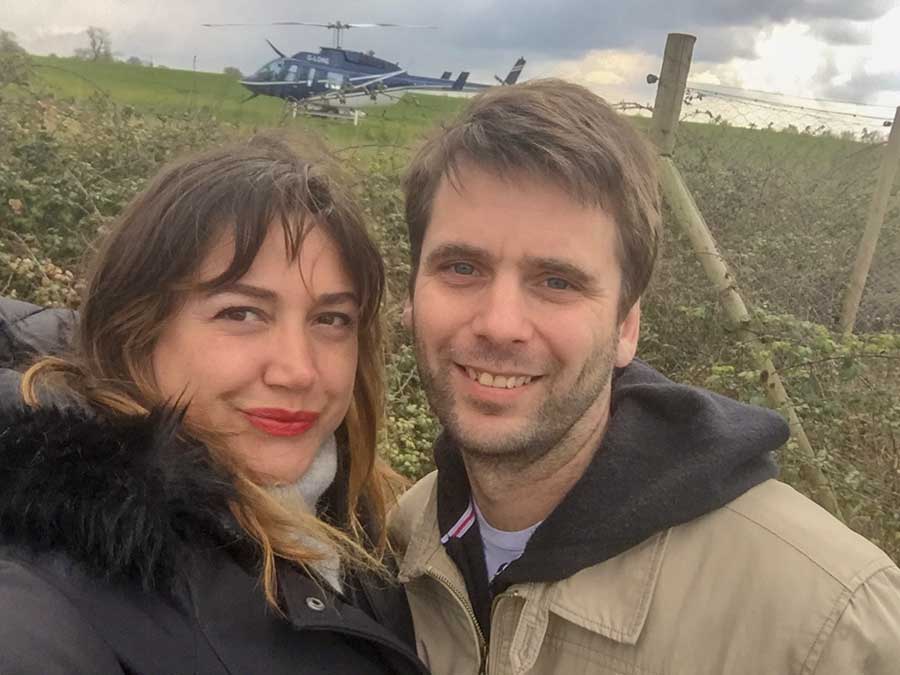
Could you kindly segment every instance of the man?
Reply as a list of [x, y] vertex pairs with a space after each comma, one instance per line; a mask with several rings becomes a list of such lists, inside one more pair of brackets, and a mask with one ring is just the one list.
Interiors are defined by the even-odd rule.
[[422, 382], [445, 431], [435, 446], [437, 470], [407, 492], [393, 517], [393, 532], [404, 555], [400, 571], [412, 607], [420, 653], [437, 675], [479, 673], [612, 673], [700, 675], [900, 673], [900, 572], [888, 556], [776, 479], [771, 453], [788, 439], [787, 427], [777, 414], [670, 381], [635, 359], [640, 323], [640, 301], [656, 257], [661, 215], [652, 153], [637, 132], [600, 99], [581, 87], [554, 79], [491, 90], [475, 99], [461, 117], [424, 146], [412, 162], [405, 184], [413, 274], [405, 319], [413, 330]]

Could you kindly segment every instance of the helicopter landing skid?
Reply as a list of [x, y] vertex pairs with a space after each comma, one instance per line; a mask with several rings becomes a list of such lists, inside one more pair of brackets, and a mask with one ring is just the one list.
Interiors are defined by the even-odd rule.
[[285, 106], [285, 116], [290, 115], [293, 120], [298, 116], [304, 116], [352, 121], [354, 126], [358, 126], [360, 118], [365, 117], [366, 113], [358, 109], [354, 109], [343, 107], [337, 107], [326, 104], [321, 104], [298, 101], [286, 101]]

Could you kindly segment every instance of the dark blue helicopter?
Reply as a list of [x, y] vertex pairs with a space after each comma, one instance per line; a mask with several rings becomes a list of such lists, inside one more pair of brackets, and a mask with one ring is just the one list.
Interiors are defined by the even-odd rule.
[[[392, 27], [435, 28], [431, 26], [412, 26], [397, 24], [352, 24], [339, 22], [325, 24], [298, 22], [280, 22], [266, 25], [310, 25], [331, 28], [334, 32], [333, 47], [320, 47], [318, 53], [300, 52], [288, 57], [270, 41], [266, 40], [279, 57], [240, 81], [251, 93], [250, 98], [260, 95], [275, 96], [292, 102], [328, 108], [356, 108], [368, 105], [392, 103], [399, 100], [398, 93], [411, 90], [442, 91], [454, 92], [482, 90], [494, 85], [468, 83], [469, 72], [463, 71], [454, 80], [450, 71], [446, 71], [439, 77], [418, 76], [408, 73], [397, 63], [378, 58], [371, 52], [367, 53], [340, 48], [341, 32], [354, 27]], [[516, 82], [526, 62], [524, 58], [519, 58], [504, 79], [494, 76], [501, 85], [510, 85]], [[211, 27], [261, 25], [257, 24], [202, 24]]]

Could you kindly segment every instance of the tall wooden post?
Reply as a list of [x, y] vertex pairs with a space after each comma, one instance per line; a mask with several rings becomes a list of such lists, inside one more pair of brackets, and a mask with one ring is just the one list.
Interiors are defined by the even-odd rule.
[[888, 142], [883, 155], [878, 180], [867, 215], [864, 232], [859, 244], [850, 282], [845, 295], [840, 322], [840, 331], [846, 337], [852, 334], [863, 293], [886, 212], [891, 191], [900, 161], [900, 106], [895, 112]]
[[667, 157], [673, 154], [676, 139], [675, 135], [683, 101], [696, 37], [688, 34], [670, 33], [667, 38], [662, 66], [655, 101], [651, 129], [651, 138], [659, 150], [660, 154]]
[[688, 238], [710, 282], [716, 290], [730, 320], [738, 330], [740, 337], [750, 345], [770, 405], [783, 411], [787, 417], [792, 435], [804, 459], [802, 475], [815, 501], [842, 520], [841, 511], [830, 482], [818, 466], [816, 455], [780, 377], [757, 336], [750, 330], [751, 316], [737, 286], [735, 278], [719, 252], [714, 238], [671, 156], [674, 151], [675, 137], [695, 39], [690, 35], [670, 34], [667, 41], [651, 127], [651, 135], [661, 155], [659, 163], [661, 185], [664, 197], [671, 208], [676, 222]]

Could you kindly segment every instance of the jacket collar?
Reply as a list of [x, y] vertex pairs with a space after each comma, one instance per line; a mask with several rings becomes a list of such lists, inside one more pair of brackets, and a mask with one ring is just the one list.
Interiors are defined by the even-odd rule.
[[[788, 438], [788, 427], [782, 418], [774, 411], [740, 403], [704, 390], [674, 383], [637, 359], [616, 373], [612, 388], [610, 421], [599, 448], [581, 477], [534, 532], [522, 556], [508, 565], [491, 583], [495, 593], [519, 583], [560, 581], [629, 550], [668, 528], [687, 522], [725, 505], [753, 486], [777, 474], [770, 454]], [[442, 532], [448, 532], [469, 503], [469, 481], [461, 454], [453, 439], [444, 433], [435, 443], [435, 462], [438, 467], [437, 518]]]
[[228, 501], [235, 496], [232, 479], [215, 465], [205, 447], [185, 441], [179, 432], [183, 411], [159, 407], [146, 416], [100, 416], [79, 408], [43, 408], [9, 411], [0, 417], [0, 540], [32, 551], [64, 553], [91, 576], [104, 579], [128, 580], [148, 590], [170, 591], [187, 550], [234, 542], [237, 536], [227, 525]]
[[[669, 530], [664, 530], [613, 558], [586, 568], [567, 578], [556, 582], [515, 584], [510, 588], [527, 599], [540, 596], [541, 611], [548, 611], [585, 629], [620, 643], [635, 644], [640, 636], [651, 605], [665, 556]], [[405, 495], [392, 521], [401, 542], [407, 542], [406, 551], [401, 563], [399, 575], [400, 582], [407, 583], [430, 572], [439, 574], [452, 583], [460, 596], [466, 597], [465, 582], [441, 544], [437, 518], [437, 477], [435, 472], [425, 478]]]

